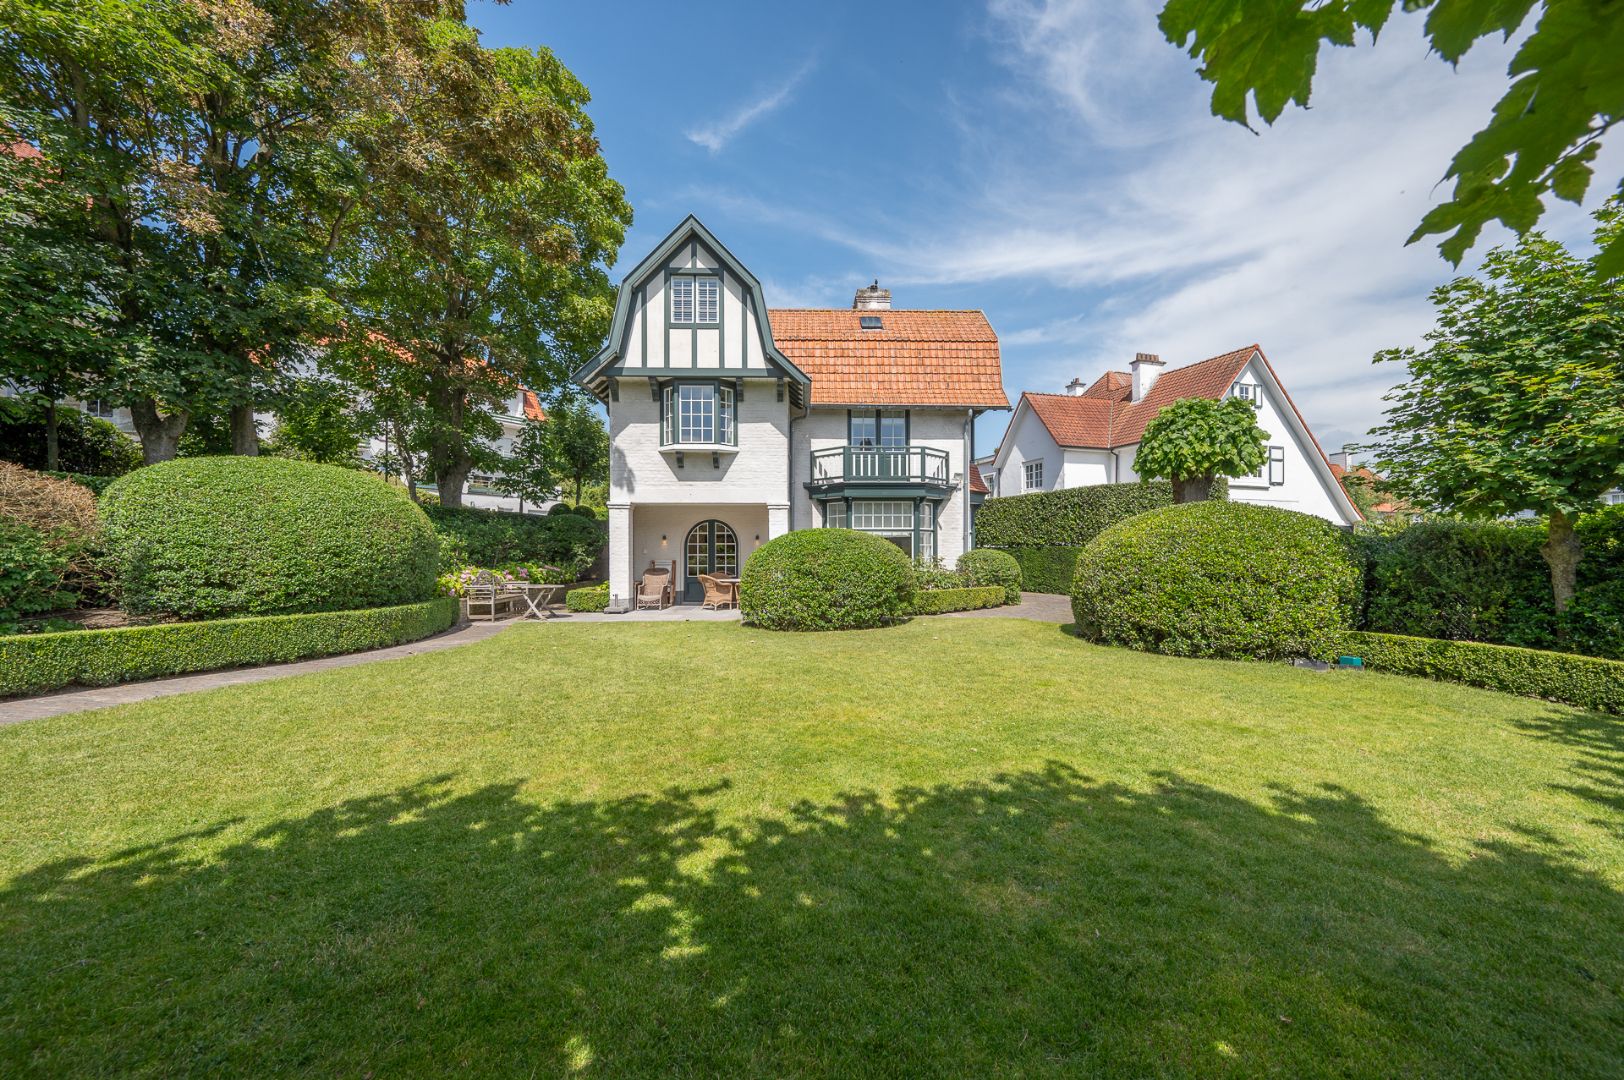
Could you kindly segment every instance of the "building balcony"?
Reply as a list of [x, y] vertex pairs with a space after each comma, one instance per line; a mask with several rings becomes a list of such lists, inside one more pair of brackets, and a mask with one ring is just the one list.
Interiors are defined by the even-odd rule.
[[921, 446], [886, 448], [847, 445], [812, 452], [810, 479], [804, 486], [815, 495], [852, 494], [910, 496], [946, 495], [952, 486], [948, 452]]

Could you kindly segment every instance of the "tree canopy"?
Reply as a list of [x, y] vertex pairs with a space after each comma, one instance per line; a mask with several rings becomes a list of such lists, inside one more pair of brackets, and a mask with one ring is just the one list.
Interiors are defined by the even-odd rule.
[[[1427, 213], [1408, 240], [1412, 243], [1430, 234], [1447, 234], [1439, 250], [1455, 266], [1475, 243], [1485, 225], [1496, 219], [1522, 235], [1534, 228], [1543, 213], [1546, 194], [1578, 204], [1587, 192], [1604, 136], [1624, 115], [1624, 4], [1602, 0], [1402, 0], [1405, 10], [1428, 9], [1424, 35], [1441, 59], [1455, 65], [1480, 39], [1518, 34], [1538, 8], [1538, 18], [1509, 65], [1510, 84], [1483, 127], [1457, 151], [1443, 179], [1454, 181], [1452, 197]], [[1158, 22], [1167, 39], [1201, 60], [1200, 76], [1213, 84], [1213, 115], [1247, 125], [1253, 113], [1271, 125], [1290, 103], [1307, 108], [1322, 46], [1353, 46], [1360, 29], [1378, 38], [1400, 0], [1272, 0], [1266, 3], [1239, 3], [1234, 0], [1167, 0]], [[1613, 237], [1594, 266], [1595, 272], [1609, 277], [1624, 272], [1624, 237]]]
[[1212, 485], [1219, 476], [1231, 477], [1252, 474], [1266, 463], [1265, 434], [1256, 421], [1256, 409], [1249, 401], [1233, 397], [1220, 401], [1204, 398], [1185, 398], [1164, 407], [1146, 427], [1134, 459], [1134, 470], [1144, 479], [1166, 479], [1172, 482], [1175, 503], [1207, 500]]

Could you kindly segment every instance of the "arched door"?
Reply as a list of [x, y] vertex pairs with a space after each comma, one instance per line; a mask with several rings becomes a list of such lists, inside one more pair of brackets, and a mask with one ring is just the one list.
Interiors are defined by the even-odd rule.
[[711, 574], [720, 577], [736, 577], [738, 573], [738, 545], [736, 535], [728, 525], [718, 520], [708, 520], [698, 524], [688, 533], [684, 547], [684, 579], [683, 600], [686, 604], [703, 602], [704, 590], [698, 575]]

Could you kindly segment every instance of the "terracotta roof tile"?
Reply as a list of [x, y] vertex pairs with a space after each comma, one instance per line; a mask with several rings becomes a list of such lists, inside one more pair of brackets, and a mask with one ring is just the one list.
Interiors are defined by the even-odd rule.
[[972, 465], [969, 468], [970, 492], [981, 494], [990, 494], [990, 489], [982, 476], [978, 466]]
[[522, 391], [522, 407], [524, 419], [535, 421], [546, 421], [546, 415], [540, 404], [537, 394], [533, 391], [526, 389]]
[[[813, 309], [769, 309], [773, 341], [786, 356], [810, 377], [812, 405], [932, 405], [1005, 409], [1010, 405], [1003, 389], [998, 339], [981, 311]], [[863, 330], [858, 322], [863, 315], [881, 317], [882, 329]]]

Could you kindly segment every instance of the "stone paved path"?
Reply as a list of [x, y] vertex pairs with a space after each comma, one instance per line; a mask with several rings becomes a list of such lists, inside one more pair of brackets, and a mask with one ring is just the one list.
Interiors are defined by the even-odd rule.
[[948, 613], [938, 616], [944, 618], [1022, 618], [1036, 621], [1069, 624], [1074, 621], [1069, 596], [1060, 594], [1023, 593], [1021, 603], [1012, 606]]

